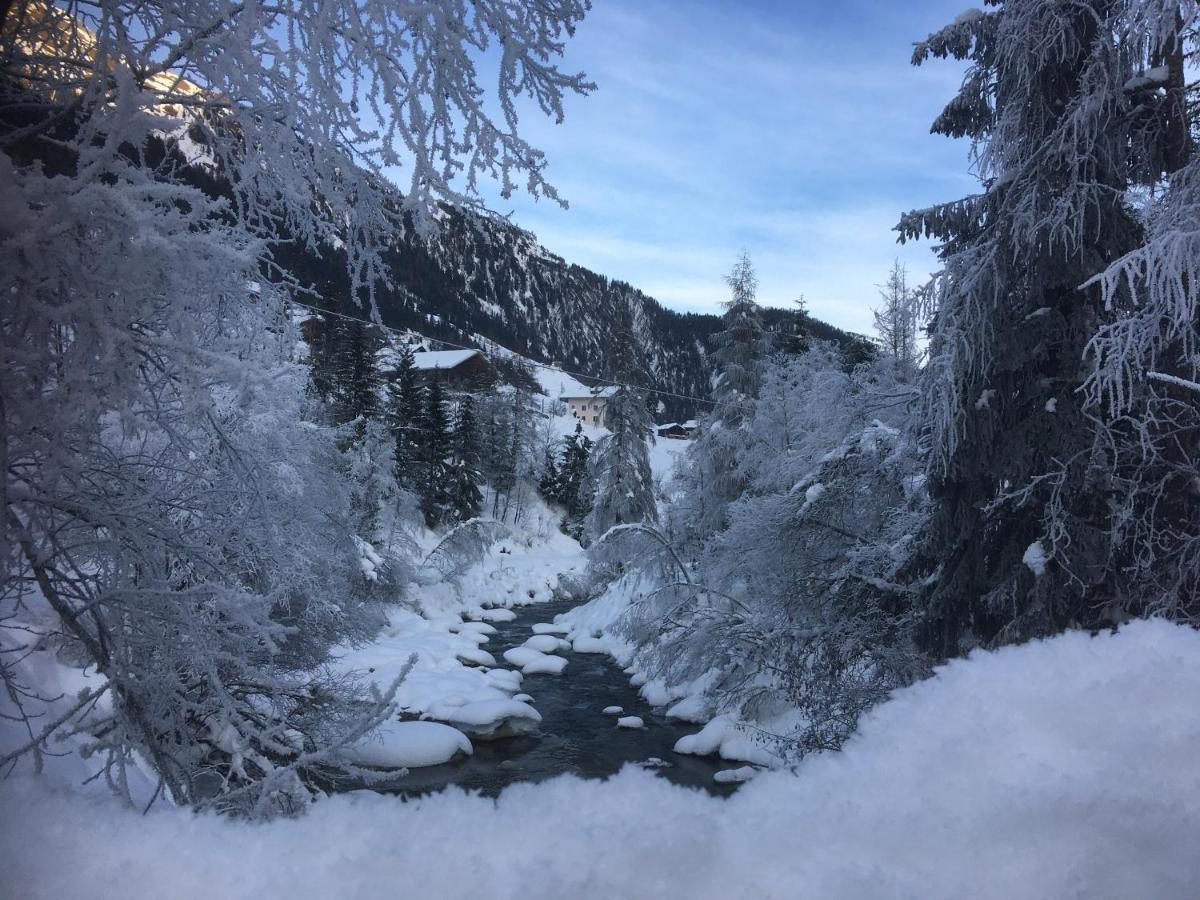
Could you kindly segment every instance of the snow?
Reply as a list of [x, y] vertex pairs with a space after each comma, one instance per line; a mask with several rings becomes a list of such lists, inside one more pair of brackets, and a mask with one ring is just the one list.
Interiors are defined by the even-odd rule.
[[484, 622], [503, 622], [512, 621], [516, 617], [514, 612], [506, 608], [496, 608], [492, 609], [484, 609], [479, 614], [479, 618]]
[[607, 706], [601, 712], [606, 715], [621, 715], [624, 711], [623, 707], [619, 706]]
[[763, 766], [778, 766], [782, 761], [753, 736], [756, 732], [739, 724], [728, 716], [719, 716], [708, 723], [700, 732], [679, 739], [673, 749], [677, 753], [705, 756], [715, 754], [726, 760], [748, 762]]
[[422, 371], [428, 371], [438, 369], [447, 370], [452, 369], [475, 356], [484, 356], [479, 350], [468, 349], [467, 350], [426, 351], [413, 354], [413, 363], [415, 368]]
[[1052, 414], [1056, 412], [1057, 408], [1057, 398], [1052, 397], [1047, 400], [1044, 406], [1045, 411]]
[[532, 626], [533, 633], [537, 635], [548, 634], [565, 634], [569, 632], [570, 628], [566, 624], [548, 623], [537, 623]]
[[543, 655], [542, 657], [526, 664], [521, 670], [526, 674], [548, 674], [561, 675], [569, 662], [565, 658], [554, 655]]
[[522, 667], [540, 658], [545, 655], [542, 651], [529, 647], [516, 647], [505, 651], [503, 655], [505, 660], [509, 663], [515, 666]]
[[572, 648], [574, 652], [588, 654], [603, 654], [608, 652], [607, 644], [601, 638], [589, 637], [588, 636], [576, 638], [572, 643]]
[[440, 723], [425, 721], [390, 721], [345, 751], [345, 756], [356, 765], [386, 769], [415, 768], [442, 764], [448, 762], [460, 754], [471, 755], [474, 749], [467, 736], [455, 728]]
[[726, 800], [674, 785], [633, 765], [605, 782], [568, 777], [510, 787], [495, 800], [457, 789], [409, 800], [362, 791], [319, 800], [305, 815], [264, 825], [158, 806], [145, 815], [119, 806], [94, 783], [79, 794], [22, 770], [0, 784], [0, 818], [19, 827], [0, 827], [0, 864], [7, 893], [29, 900], [129, 896], [192, 898], [326, 897], [389, 898], [401, 884], [411, 896], [449, 898], [653, 897], [973, 897], [1192, 898], [1199, 880], [1200, 776], [1200, 632], [1151, 620], [1094, 637], [1078, 632], [957, 660], [873, 710], [841, 752], [810, 756], [792, 771], [765, 771]]
[[617, 727], [631, 729], [641, 729], [645, 727], [643, 719], [637, 716], [623, 716], [618, 718], [616, 723]]
[[513, 665], [521, 667], [523, 674], [561, 674], [566, 667], [568, 661], [564, 658], [554, 655], [548, 655], [531, 647], [525, 646], [508, 649], [504, 654], [505, 660]]
[[451, 709], [434, 709], [429, 712], [432, 717], [441, 719], [480, 739], [488, 739], [528, 733], [536, 729], [543, 717], [529, 704], [514, 697], [506, 700], [496, 699], [471, 702]]
[[1042, 576], [1045, 572], [1048, 560], [1045, 548], [1040, 540], [1030, 544], [1025, 551], [1022, 558], [1022, 562], [1037, 576]]
[[738, 768], [722, 770], [713, 775], [714, 782], [721, 784], [730, 784], [743, 783], [748, 781], [757, 775], [761, 770], [752, 766], [743, 766]]
[[571, 647], [570, 643], [550, 634], [536, 634], [525, 641], [524, 646], [537, 650], [543, 653], [554, 653]]

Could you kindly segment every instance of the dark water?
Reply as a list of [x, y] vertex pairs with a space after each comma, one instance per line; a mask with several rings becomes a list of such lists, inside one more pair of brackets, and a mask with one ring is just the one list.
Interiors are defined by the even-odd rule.
[[[736, 786], [713, 783], [713, 773], [739, 764], [673, 753], [671, 748], [680, 737], [698, 731], [698, 726], [668, 720], [640, 697], [623, 672], [609, 657], [599, 654], [578, 654], [568, 650], [558, 653], [569, 661], [563, 675], [525, 675], [521, 690], [533, 697], [533, 705], [543, 717], [537, 732], [493, 741], [473, 740], [475, 755], [456, 763], [410, 770], [404, 777], [374, 785], [375, 790], [400, 793], [425, 793], [452, 784], [493, 796], [513, 782], [539, 781], [569, 772], [585, 778], [606, 778], [630, 763], [643, 763], [655, 756], [671, 765], [651, 770], [677, 784], [701, 787], [715, 795], [728, 795]], [[505, 650], [524, 644], [536, 623], [549, 622], [575, 604], [571, 600], [518, 608], [516, 620], [493, 624], [498, 630], [483, 647], [501, 661]], [[618, 729], [615, 716], [600, 713], [607, 706], [623, 706], [625, 715], [641, 716], [645, 723], [645, 730]]]

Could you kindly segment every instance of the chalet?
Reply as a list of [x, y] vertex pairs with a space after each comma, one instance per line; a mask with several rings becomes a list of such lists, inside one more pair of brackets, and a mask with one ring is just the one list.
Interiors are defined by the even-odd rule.
[[589, 425], [601, 425], [604, 420], [605, 408], [609, 399], [617, 394], [620, 388], [616, 386], [596, 386], [585, 393], [567, 394], [560, 395], [559, 399], [567, 405], [572, 415], [577, 419]]
[[697, 426], [696, 420], [689, 420], [682, 423], [667, 423], [656, 426], [657, 437], [682, 440], [690, 439], [694, 436]]
[[413, 365], [424, 378], [441, 378], [444, 384], [456, 387], [468, 387], [489, 383], [495, 379], [495, 372], [487, 357], [480, 350], [470, 349], [431, 351], [417, 352], [413, 354]]

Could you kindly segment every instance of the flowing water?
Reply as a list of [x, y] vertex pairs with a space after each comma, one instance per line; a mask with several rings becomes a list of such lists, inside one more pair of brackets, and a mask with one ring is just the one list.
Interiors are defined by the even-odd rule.
[[[728, 795], [736, 786], [715, 784], [713, 773], [740, 764], [673, 753], [671, 748], [680, 737], [698, 731], [698, 726], [669, 720], [645, 702], [629, 683], [629, 677], [605, 654], [579, 654], [569, 650], [558, 653], [569, 661], [563, 675], [526, 675], [521, 690], [531, 695], [542, 720], [537, 732], [493, 741], [474, 740], [475, 754], [457, 763], [411, 770], [406, 776], [374, 786], [375, 790], [402, 793], [425, 793], [452, 784], [493, 796], [512, 783], [544, 780], [567, 772], [589, 778], [608, 778], [628, 763], [645, 764], [654, 757], [668, 764], [646, 766], [677, 784], [701, 787], [716, 795]], [[483, 647], [500, 660], [505, 650], [519, 646], [531, 635], [533, 624], [552, 621], [554, 616], [571, 608], [575, 601], [559, 601], [518, 608], [514, 621], [493, 623], [498, 630]], [[641, 716], [647, 728], [640, 730], [617, 728], [615, 716], [600, 712], [607, 706], [623, 706], [624, 715]]]

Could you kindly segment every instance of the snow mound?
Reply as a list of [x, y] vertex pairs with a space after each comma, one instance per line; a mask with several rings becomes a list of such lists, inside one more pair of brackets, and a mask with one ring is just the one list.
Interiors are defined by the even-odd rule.
[[553, 653], [563, 649], [570, 649], [569, 643], [549, 634], [538, 634], [529, 638], [524, 642], [524, 646], [529, 647], [544, 653]]
[[553, 655], [548, 655], [532, 647], [522, 646], [507, 650], [504, 654], [505, 660], [513, 665], [521, 667], [523, 674], [561, 674], [567, 664], [567, 659]]
[[532, 630], [535, 635], [543, 635], [564, 634], [568, 633], [570, 629], [567, 625], [563, 625], [551, 623], [537, 623], [532, 626]]
[[762, 766], [778, 766], [781, 760], [753, 738], [751, 734], [729, 717], [721, 716], [712, 720], [698, 733], [680, 738], [673, 748], [676, 753], [705, 756], [715, 754], [726, 760], [747, 762]]
[[497, 622], [506, 622], [511, 621], [516, 618], [516, 614], [512, 610], [505, 608], [495, 608], [491, 609], [484, 609], [478, 613], [479, 620], [484, 623]]
[[617, 719], [617, 727], [631, 729], [641, 729], [646, 726], [642, 718], [637, 716], [623, 716]]
[[543, 718], [531, 705], [515, 699], [507, 700], [488, 700], [471, 702], [452, 709], [434, 709], [429, 712], [430, 717], [442, 720], [478, 739], [486, 740], [528, 733], [534, 730]]
[[550, 674], [557, 675], [562, 674], [569, 662], [564, 658], [554, 655], [542, 655], [541, 658], [526, 664], [523, 668], [524, 674]]
[[503, 657], [509, 663], [514, 666], [523, 667], [529, 663], [533, 662], [545, 655], [542, 651], [525, 646], [508, 649], [504, 652]]
[[752, 766], [743, 766], [735, 769], [728, 769], [716, 772], [713, 776], [714, 782], [722, 784], [730, 784], [743, 783], [755, 777], [761, 770]]
[[712, 703], [702, 694], [694, 694], [680, 700], [669, 707], [666, 711], [666, 716], [677, 720], [696, 723], [705, 723], [711, 719], [713, 712]]
[[624, 711], [623, 707], [619, 706], [607, 706], [601, 712], [606, 715], [621, 715]]
[[489, 667], [495, 667], [497, 662], [490, 652], [478, 648], [471, 649], [460, 649], [456, 654], [459, 659], [471, 664]]
[[469, 632], [473, 632], [488, 636], [496, 634], [497, 630], [494, 626], [486, 622], [478, 621], [468, 621], [460, 624], [456, 627], [450, 628], [460, 633]]
[[441, 723], [424, 721], [388, 721], [345, 751], [346, 758], [355, 764], [371, 768], [388, 769], [415, 768], [444, 764], [461, 755], [472, 755], [473, 747], [467, 736], [457, 729]]
[[589, 637], [581, 637], [575, 639], [572, 643], [573, 650], [578, 653], [593, 654], [603, 654], [607, 652], [607, 647], [603, 640], [599, 638]]

